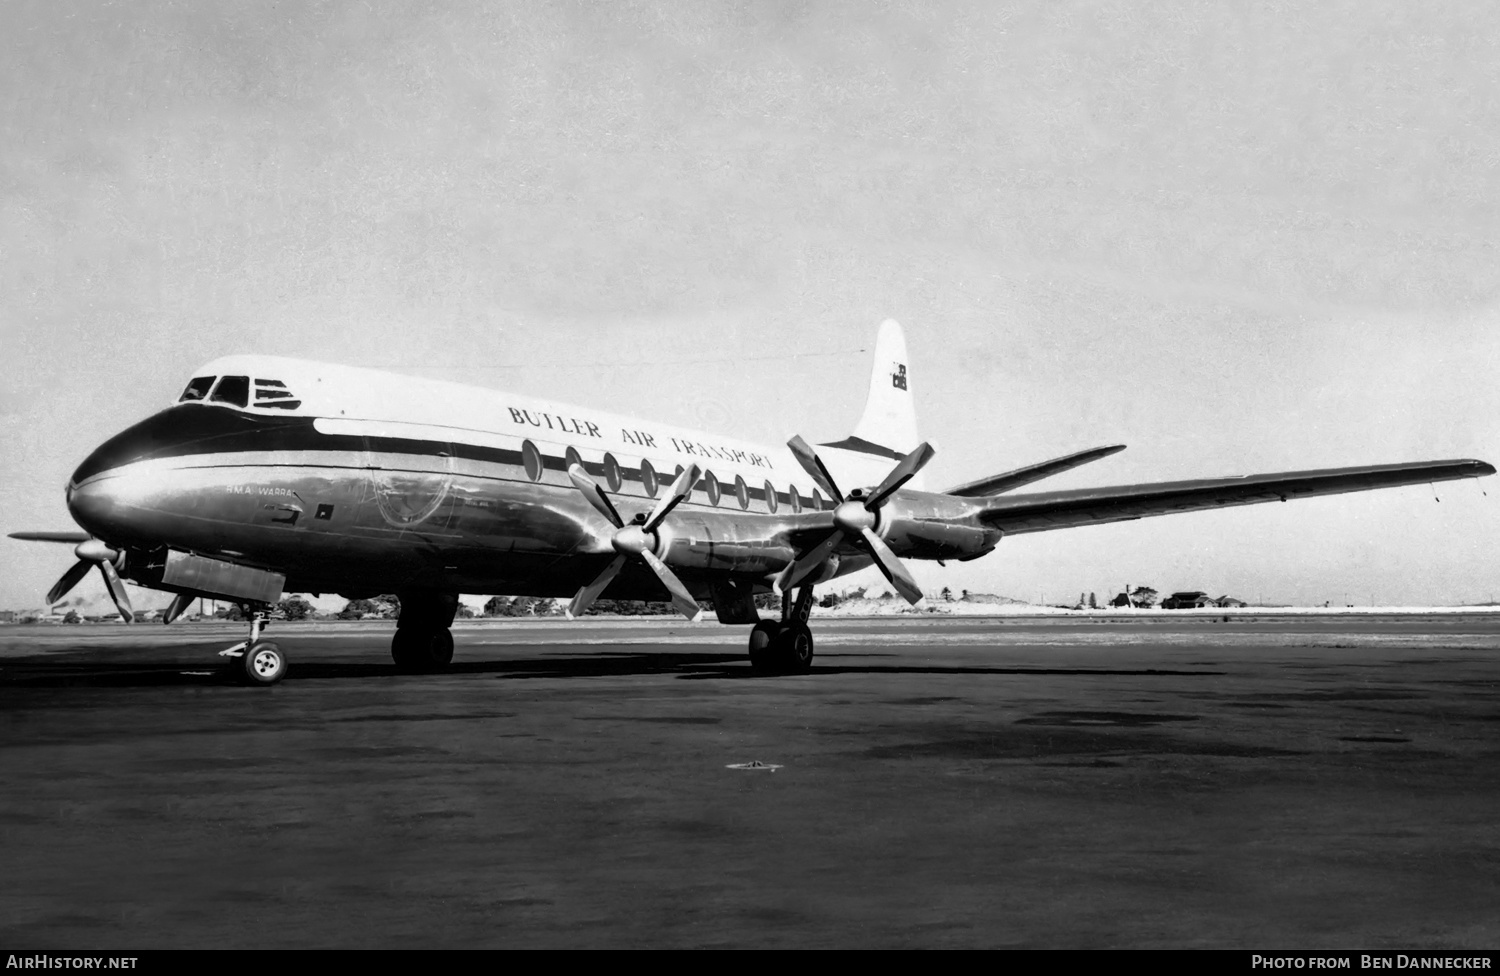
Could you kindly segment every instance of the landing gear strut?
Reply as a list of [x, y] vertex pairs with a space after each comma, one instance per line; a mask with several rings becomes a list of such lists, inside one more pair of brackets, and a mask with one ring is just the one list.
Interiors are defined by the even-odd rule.
[[401, 606], [396, 631], [391, 644], [391, 653], [398, 671], [405, 673], [427, 673], [443, 670], [452, 662], [454, 643], [450, 628], [457, 611], [458, 594], [419, 589], [398, 594]]
[[814, 653], [814, 641], [807, 623], [813, 602], [813, 587], [809, 585], [798, 588], [794, 602], [790, 592], [783, 594], [781, 621], [762, 621], [752, 630], [749, 641], [749, 653], [753, 667], [760, 672], [774, 674], [806, 673], [810, 668]]
[[265, 609], [253, 609], [250, 614], [250, 632], [247, 640], [220, 652], [220, 656], [230, 658], [228, 673], [237, 682], [256, 686], [269, 686], [285, 678], [288, 668], [287, 658], [277, 643], [260, 639], [260, 634], [268, 622]]

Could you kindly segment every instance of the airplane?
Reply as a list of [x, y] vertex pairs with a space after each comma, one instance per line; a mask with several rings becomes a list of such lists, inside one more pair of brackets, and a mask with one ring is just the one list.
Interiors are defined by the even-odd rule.
[[[350, 599], [395, 592], [401, 603], [390, 652], [399, 672], [434, 672], [452, 663], [452, 625], [461, 592], [566, 598], [569, 616], [581, 615], [597, 598], [669, 600], [690, 619], [709, 601], [721, 623], [750, 625], [748, 655], [755, 670], [776, 674], [807, 672], [815, 652], [809, 620], [815, 586], [873, 565], [913, 605], [924, 596], [904, 560], [972, 560], [990, 553], [1006, 536], [1183, 512], [1490, 475], [1494, 466], [1468, 458], [1021, 494], [1013, 490], [1123, 450], [1122, 444], [1081, 451], [940, 491], [924, 491], [922, 472], [935, 450], [919, 439], [904, 332], [890, 319], [879, 327], [866, 406], [850, 437], [815, 447], [795, 435], [784, 449], [494, 390], [278, 356], [236, 355], [214, 360], [194, 372], [175, 402], [105, 441], [79, 465], [65, 488], [66, 506], [83, 532], [15, 532], [11, 538], [73, 544], [77, 560], [46, 596], [55, 604], [92, 568], [98, 568], [124, 621], [134, 617], [122, 580], [175, 594], [162, 619], [170, 624], [198, 597], [237, 602], [249, 611], [249, 636], [223, 652], [233, 676], [252, 685], [273, 685], [287, 674], [288, 655], [260, 632], [282, 592], [336, 593]], [[762, 620], [755, 596], [780, 594], [780, 617]]]

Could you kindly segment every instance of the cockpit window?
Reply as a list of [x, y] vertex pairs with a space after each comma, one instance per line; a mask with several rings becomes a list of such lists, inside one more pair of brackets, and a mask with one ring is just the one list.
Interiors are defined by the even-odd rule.
[[221, 402], [243, 407], [247, 405], [249, 397], [249, 378], [245, 376], [225, 376], [220, 379], [210, 398], [212, 402]]
[[193, 378], [183, 392], [178, 402], [201, 401], [206, 397], [213, 384], [215, 377], [211, 376]]
[[256, 377], [255, 382], [255, 407], [266, 409], [297, 409], [301, 403], [282, 381]]

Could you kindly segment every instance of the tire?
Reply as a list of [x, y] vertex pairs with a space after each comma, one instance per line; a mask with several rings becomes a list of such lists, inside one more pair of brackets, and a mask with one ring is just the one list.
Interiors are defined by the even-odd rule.
[[779, 663], [783, 673], [796, 674], [809, 672], [814, 655], [814, 641], [809, 627], [802, 623], [792, 623], [784, 628], [777, 642]]
[[450, 631], [445, 628], [398, 628], [392, 640], [391, 653], [398, 670], [407, 673], [427, 673], [444, 669], [451, 663], [454, 651], [454, 642]]
[[777, 643], [782, 628], [780, 623], [775, 621], [762, 621], [753, 628], [749, 638], [749, 656], [753, 668], [759, 672], [773, 673], [777, 672]]
[[251, 646], [237, 661], [237, 675], [244, 683], [255, 686], [269, 686], [282, 680], [288, 671], [288, 661], [276, 642], [260, 641]]

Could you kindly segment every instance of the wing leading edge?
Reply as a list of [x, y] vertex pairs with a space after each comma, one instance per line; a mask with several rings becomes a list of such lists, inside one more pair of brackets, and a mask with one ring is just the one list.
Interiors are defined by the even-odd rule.
[[1400, 486], [1494, 475], [1496, 467], [1473, 458], [1451, 460], [1329, 469], [1019, 495], [985, 497], [979, 519], [1009, 535], [1136, 519], [1143, 517]]

